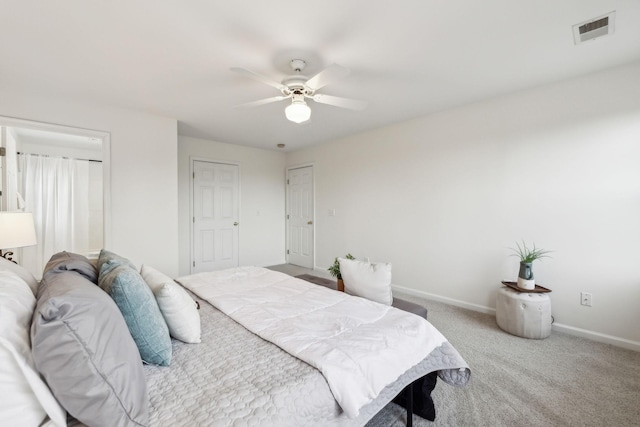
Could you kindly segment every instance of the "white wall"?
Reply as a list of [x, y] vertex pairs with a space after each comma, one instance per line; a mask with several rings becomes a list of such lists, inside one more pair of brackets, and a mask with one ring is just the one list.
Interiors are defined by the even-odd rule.
[[170, 275], [177, 275], [178, 270], [177, 189], [177, 120], [140, 112], [73, 102], [63, 97], [51, 99], [3, 90], [0, 99], [0, 116], [4, 116], [68, 126], [109, 132], [111, 145], [111, 234], [108, 239], [110, 249], [128, 258], [139, 267], [141, 263], [148, 263]]
[[95, 252], [100, 250], [104, 245], [103, 233], [104, 227], [103, 200], [103, 188], [104, 190], [103, 179], [104, 175], [102, 162], [89, 162], [89, 195], [88, 199], [89, 213], [89, 250]]
[[[521, 239], [553, 251], [552, 258], [534, 262], [534, 272], [538, 283], [552, 289], [552, 306], [557, 328], [584, 334], [640, 350], [640, 99], [640, 63], [602, 73], [459, 108], [288, 154], [287, 165], [314, 162], [316, 186], [316, 268], [327, 268], [335, 256], [350, 252], [357, 257], [393, 263], [394, 284], [420, 294], [426, 294], [481, 310], [495, 307], [495, 296], [501, 280], [516, 280], [519, 260], [508, 249]], [[580, 291], [593, 293], [593, 308], [580, 305]], [[336, 209], [336, 217], [328, 217], [328, 209]]]
[[179, 176], [179, 204], [180, 266], [179, 270], [181, 275], [189, 274], [190, 246], [190, 226], [189, 185], [190, 161], [191, 157], [214, 161], [238, 163], [240, 167], [240, 242], [239, 265], [250, 265], [265, 266], [285, 263], [285, 154], [281, 152], [251, 148], [213, 141], [180, 136], [178, 160]]

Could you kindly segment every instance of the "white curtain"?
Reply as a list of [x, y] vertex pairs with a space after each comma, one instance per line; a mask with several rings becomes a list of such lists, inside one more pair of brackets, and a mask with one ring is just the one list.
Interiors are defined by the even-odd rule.
[[28, 154], [20, 154], [19, 160], [21, 175], [21, 192], [25, 200], [25, 211], [33, 213], [38, 245], [22, 249], [21, 264], [31, 271], [40, 274], [50, 257], [54, 254], [63, 250], [82, 254], [86, 254], [89, 250], [89, 162], [85, 160], [71, 159]]

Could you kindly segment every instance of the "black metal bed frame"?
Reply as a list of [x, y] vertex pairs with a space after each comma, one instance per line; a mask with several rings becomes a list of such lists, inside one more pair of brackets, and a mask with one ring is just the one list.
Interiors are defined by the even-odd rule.
[[412, 427], [413, 423], [413, 415], [415, 414], [430, 421], [435, 421], [435, 407], [431, 398], [431, 394], [437, 383], [437, 371], [434, 371], [414, 381], [405, 387], [393, 400], [394, 403], [398, 404], [406, 409], [406, 427]]

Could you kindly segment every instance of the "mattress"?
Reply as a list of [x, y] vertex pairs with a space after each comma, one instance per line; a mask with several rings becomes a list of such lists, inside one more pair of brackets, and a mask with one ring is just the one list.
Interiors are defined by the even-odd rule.
[[222, 426], [362, 426], [399, 393], [408, 384], [432, 371], [441, 370], [440, 377], [451, 384], [464, 385], [471, 375], [468, 369], [447, 369], [453, 366], [466, 366], [457, 351], [447, 342], [433, 351], [428, 357], [406, 372], [396, 381], [384, 389], [375, 400], [363, 408], [357, 418], [349, 419], [336, 402], [326, 381], [318, 370], [250, 332], [205, 301], [194, 296], [201, 306], [202, 343], [198, 344], [185, 344], [173, 339], [173, 359], [170, 367], [144, 366], [148, 382], [150, 405], [150, 425], [155, 426], [201, 425]]
[[173, 339], [173, 354], [171, 367], [145, 366], [148, 383], [150, 404], [150, 422], [151, 426], [200, 425], [225, 426], [250, 425], [319, 425], [322, 419], [332, 420], [340, 417], [340, 409], [333, 397], [324, 378], [313, 368], [251, 333], [206, 302], [199, 300], [202, 330], [201, 344], [186, 344]]
[[352, 418], [358, 417], [361, 408], [372, 401], [387, 386], [445, 342], [446, 338], [425, 319], [387, 305], [327, 289], [279, 272], [259, 267], [248, 266], [195, 274], [175, 279], [181, 284], [249, 330], [319, 370], [327, 381], [334, 397], [347, 415]]

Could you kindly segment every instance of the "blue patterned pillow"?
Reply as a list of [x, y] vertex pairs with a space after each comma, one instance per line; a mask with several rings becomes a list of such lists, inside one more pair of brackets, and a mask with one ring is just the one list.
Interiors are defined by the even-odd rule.
[[99, 277], [107, 274], [114, 269], [121, 266], [125, 266], [135, 270], [137, 269], [131, 264], [127, 261], [129, 260], [116, 258], [117, 259], [110, 259], [104, 262], [100, 265], [99, 272]]
[[96, 263], [97, 271], [101, 274], [105, 263], [111, 262], [111, 266], [120, 265], [127, 265], [135, 270], [137, 268], [128, 259], [121, 256], [105, 249], [101, 249], [98, 259]]
[[118, 265], [113, 268], [107, 263], [101, 270], [98, 285], [112, 297], [122, 314], [132, 337], [137, 346], [143, 361], [149, 364], [164, 366], [169, 366], [172, 355], [172, 346], [168, 328], [160, 311], [153, 293], [139, 273], [127, 265]]

